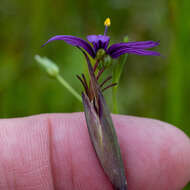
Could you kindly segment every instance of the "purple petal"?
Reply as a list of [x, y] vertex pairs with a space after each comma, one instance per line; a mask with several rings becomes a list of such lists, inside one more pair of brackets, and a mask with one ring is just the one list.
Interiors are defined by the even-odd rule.
[[105, 50], [107, 49], [110, 39], [110, 37], [105, 35], [89, 35], [88, 37], [87, 35], [87, 40], [91, 43], [92, 43], [96, 52], [98, 51], [96, 50], [103, 48]]
[[102, 43], [108, 42], [110, 39], [110, 37], [109, 36], [101, 35], [88, 35], [87, 38], [87, 40], [91, 43], [95, 42], [96, 44], [98, 41], [102, 41]]
[[74, 36], [66, 35], [59, 35], [55, 36], [49, 39], [46, 43], [42, 45], [42, 47], [46, 45], [47, 43], [57, 40], [63, 40], [67, 43], [71, 45], [80, 47], [86, 50], [89, 54], [90, 55], [94, 58], [95, 58], [95, 53], [93, 49], [89, 43], [82, 39]]
[[109, 55], [113, 58], [115, 59], [122, 55], [123, 54], [127, 54], [125, 53], [131, 54], [135, 54], [145, 56], [145, 55], [154, 56], [160, 56], [160, 53], [158, 52], [147, 50], [140, 49], [128, 48], [122, 48], [115, 51], [112, 51]]
[[160, 44], [158, 40], [157, 42], [151, 41], [140, 41], [138, 42], [131, 42], [125, 43], [123, 42], [114, 44], [109, 47], [108, 52], [109, 53], [113, 52], [121, 48], [125, 48], [124, 47], [128, 48], [143, 49], [147, 49], [152, 48], [159, 45]]

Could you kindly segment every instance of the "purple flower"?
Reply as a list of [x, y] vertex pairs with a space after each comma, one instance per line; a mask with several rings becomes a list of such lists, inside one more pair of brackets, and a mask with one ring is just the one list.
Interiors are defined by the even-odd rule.
[[46, 42], [43, 46], [50, 42], [57, 40], [62, 40], [71, 45], [82, 48], [93, 58], [96, 58], [97, 55], [99, 50], [104, 50], [105, 54], [109, 55], [111, 58], [115, 59], [124, 54], [129, 53], [127, 54], [147, 55], [156, 56], [160, 56], [160, 53], [154, 51], [146, 50], [147, 49], [152, 48], [159, 45], [159, 42], [150, 41], [130, 42], [125, 43], [125, 42], [118, 43], [114, 44], [109, 47], [108, 47], [110, 39], [110, 37], [106, 35], [108, 27], [109, 27], [111, 23], [109, 18], [108, 17], [104, 23], [105, 27], [105, 30], [104, 35], [91, 35], [87, 36], [87, 41], [77, 37], [69, 35], [58, 35], [51, 38]]

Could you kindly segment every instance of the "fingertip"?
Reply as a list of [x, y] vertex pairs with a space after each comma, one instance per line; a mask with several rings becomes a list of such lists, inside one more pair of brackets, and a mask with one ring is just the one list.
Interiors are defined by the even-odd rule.
[[[19, 148], [29, 156], [36, 155], [31, 159], [36, 160], [31, 162], [28, 156], [24, 157], [25, 163], [25, 167], [19, 168], [22, 173], [26, 172], [28, 177], [27, 180], [23, 181], [24, 177], [19, 175], [17, 178], [18, 185], [22, 180], [22, 185], [31, 182], [33, 185], [40, 182], [41, 186], [37, 189], [45, 189], [47, 186], [47, 178], [52, 186], [57, 189], [111, 189], [111, 185], [100, 166], [93, 148], [91, 144], [83, 112], [72, 114], [46, 114], [24, 118], [5, 120], [0, 120], [0, 127], [7, 130], [0, 130], [0, 135], [8, 135], [7, 141], [16, 137]], [[155, 190], [165, 189], [180, 190], [190, 179], [190, 140], [183, 132], [175, 127], [160, 121], [150, 119], [127, 116], [113, 115], [113, 119], [115, 126], [125, 166], [129, 189], [140, 190], [138, 189]], [[19, 158], [19, 154], [12, 154], [12, 161], [22, 164]], [[46, 180], [46, 186], [41, 187], [44, 182], [42, 177], [39, 178], [41, 171]], [[32, 173], [28, 173], [28, 168], [33, 166], [35, 166], [31, 171], [36, 171]], [[2, 143], [4, 138], [0, 138], [0, 146], [5, 147]], [[1, 150], [1, 154], [0, 158], [2, 161], [2, 154], [8, 150]], [[43, 157], [44, 161], [37, 159], [32, 159], [39, 157]], [[10, 151], [14, 149], [13, 146], [10, 146]], [[4, 159], [3, 163], [6, 164], [8, 162]], [[18, 168], [18, 164], [13, 166]], [[39, 173], [34, 176], [35, 172]]]
[[142, 118], [125, 116], [113, 115], [114, 121], [116, 127], [123, 156], [126, 168], [127, 177], [129, 185], [129, 189], [147, 189], [145, 190], [154, 189], [154, 190], [161, 189], [171, 189], [175, 190], [182, 189], [185, 185], [190, 179], [190, 140], [182, 131], [175, 127], [167, 123], [151, 119]]

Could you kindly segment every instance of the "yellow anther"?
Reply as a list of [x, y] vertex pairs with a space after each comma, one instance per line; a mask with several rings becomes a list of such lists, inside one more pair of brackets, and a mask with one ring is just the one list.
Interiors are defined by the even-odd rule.
[[105, 26], [109, 27], [111, 24], [110, 18], [106, 18], [105, 22], [104, 23]]

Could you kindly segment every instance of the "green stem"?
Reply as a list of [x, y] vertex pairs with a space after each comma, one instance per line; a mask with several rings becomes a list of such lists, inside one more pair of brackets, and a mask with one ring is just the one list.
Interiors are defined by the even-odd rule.
[[118, 106], [117, 101], [117, 86], [116, 86], [112, 88], [112, 95], [113, 109], [113, 113], [116, 113], [114, 114], [118, 113], [118, 108], [117, 104]]
[[[119, 64], [118, 62], [116, 63], [115, 64], [113, 68], [113, 78], [112, 82], [115, 83], [119, 84], [120, 78], [123, 71], [124, 66], [127, 60], [128, 54], [126, 54], [122, 56], [121, 57], [119, 61]], [[117, 115], [118, 111], [117, 97], [117, 93], [118, 85], [116, 87], [115, 85], [112, 89], [112, 98], [113, 106], [112, 110], [114, 114], [115, 112]], [[123, 41], [126, 42], [128, 42], [128, 37], [126, 36]]]
[[[119, 62], [120, 63], [116, 63], [113, 69], [113, 83], [115, 83], [119, 84], [120, 78], [123, 71], [123, 69], [127, 59], [127, 54], [126, 54], [122, 56]], [[112, 95], [113, 109], [113, 113], [117, 113], [116, 114], [118, 113], [118, 109], [117, 96], [118, 85], [112, 88]]]
[[67, 89], [70, 93], [82, 103], [82, 99], [80, 95], [65, 81], [62, 77], [62, 76], [58, 74], [55, 78]]

